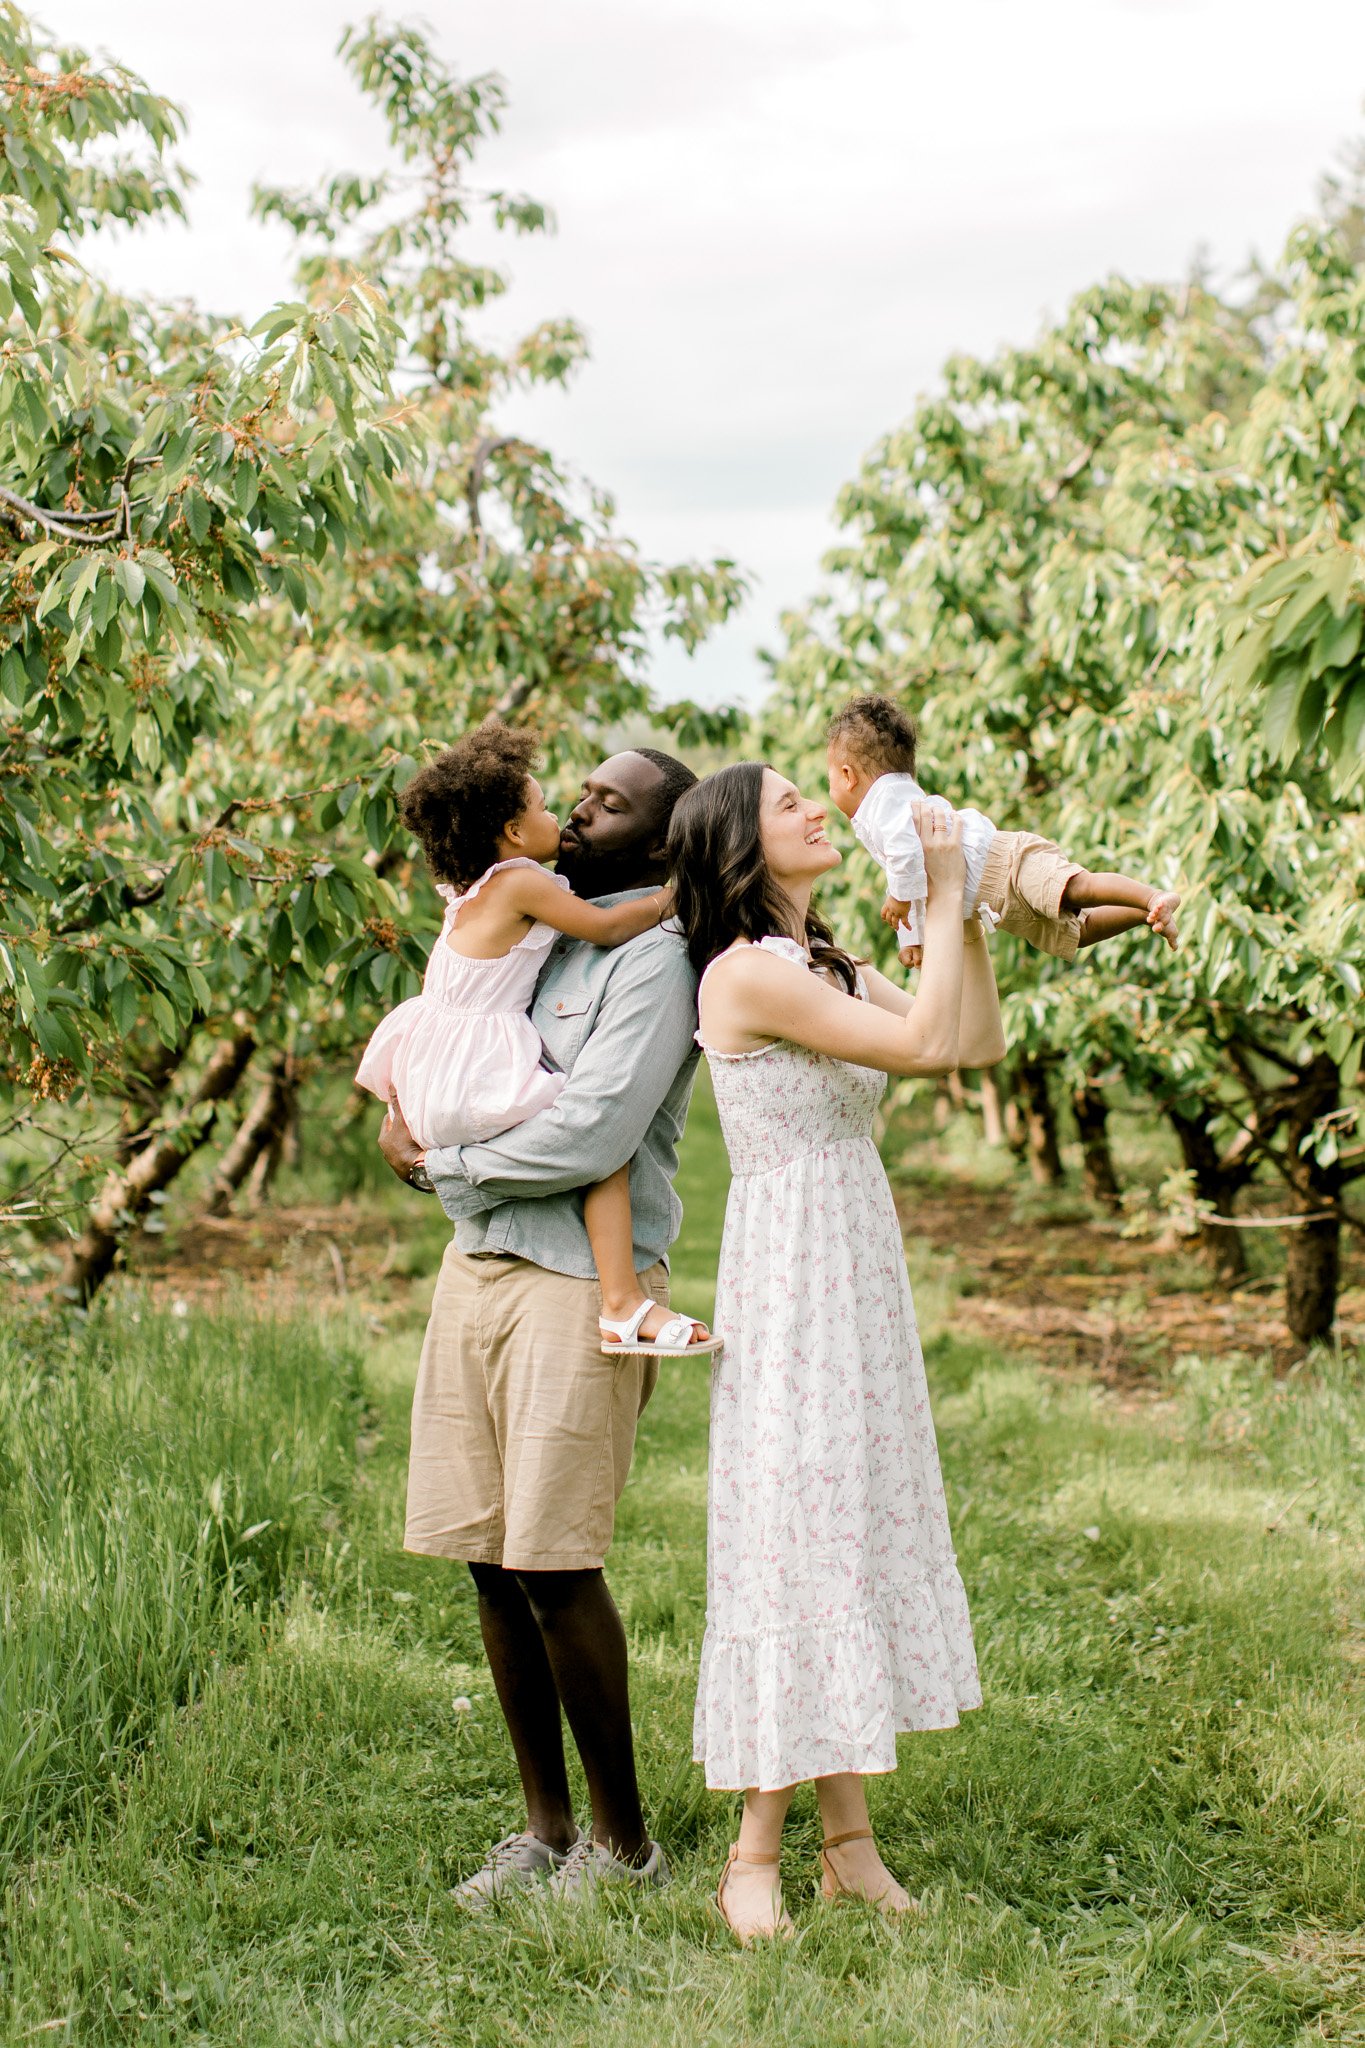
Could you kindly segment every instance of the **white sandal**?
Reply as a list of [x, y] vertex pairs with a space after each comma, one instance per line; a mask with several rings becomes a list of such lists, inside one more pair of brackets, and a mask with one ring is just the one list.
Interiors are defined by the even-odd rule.
[[[696, 1342], [690, 1341], [691, 1333], [700, 1327], [699, 1320], [680, 1313], [674, 1314], [653, 1339], [642, 1338], [639, 1333], [642, 1322], [650, 1310], [661, 1305], [646, 1297], [628, 1318], [618, 1321], [599, 1316], [599, 1331], [603, 1338], [600, 1348], [607, 1355], [659, 1356], [670, 1357], [714, 1355], [722, 1349], [723, 1340], [715, 1336]], [[608, 1332], [615, 1341], [605, 1341]]]

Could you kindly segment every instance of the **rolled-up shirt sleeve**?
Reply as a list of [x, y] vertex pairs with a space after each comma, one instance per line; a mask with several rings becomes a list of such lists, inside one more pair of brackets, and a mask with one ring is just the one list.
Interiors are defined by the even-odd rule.
[[[898, 901], [923, 902], [927, 895], [927, 877], [921, 840], [908, 806], [881, 820], [882, 862], [885, 871], [889, 895]], [[951, 809], [942, 798], [925, 798], [924, 802], [946, 810]]]
[[555, 1104], [487, 1143], [429, 1150], [426, 1164], [447, 1214], [458, 1220], [507, 1201], [550, 1196], [598, 1183], [634, 1156], [692, 1047], [696, 1016], [693, 976], [683, 947], [622, 949], [591, 1031]]

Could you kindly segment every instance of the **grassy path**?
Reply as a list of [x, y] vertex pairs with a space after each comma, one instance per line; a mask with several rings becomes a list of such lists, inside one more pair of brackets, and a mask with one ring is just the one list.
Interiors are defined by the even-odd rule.
[[[1345, 1361], [1278, 1383], [1255, 1361], [1186, 1362], [1134, 1408], [956, 1336], [940, 1258], [921, 1301], [955, 1535], [972, 1603], [988, 1703], [956, 1733], [902, 1740], [900, 1772], [872, 1795], [891, 1858], [929, 1909], [920, 1929], [891, 1931], [865, 1911], [815, 1906], [813, 1803], [801, 1794], [789, 1834], [786, 1887], [800, 1937], [787, 1951], [736, 1955], [706, 1904], [735, 1813], [688, 1763], [692, 1686], [704, 1608], [705, 1382], [678, 1363], [651, 1408], [609, 1569], [633, 1637], [642, 1780], [681, 1881], [668, 1893], [571, 1914], [527, 1907], [472, 1923], [448, 1903], [446, 1889], [517, 1816], [514, 1773], [481, 1664], [471, 1598], [458, 1572], [399, 1551], [406, 1417], [420, 1313], [355, 1359], [344, 1328], [323, 1322], [268, 1337], [246, 1317], [105, 1319], [55, 1362], [34, 1330], [11, 1330], [0, 1373], [0, 1836], [9, 1856], [0, 1929], [0, 2041], [189, 2044], [590, 2044], [595, 2048], [720, 2044], [1132, 2044], [1365, 2042], [1365, 1765], [1360, 1740], [1365, 1382]], [[678, 1298], [706, 1310], [725, 1174], [713, 1120], [699, 1113], [689, 1136]]]

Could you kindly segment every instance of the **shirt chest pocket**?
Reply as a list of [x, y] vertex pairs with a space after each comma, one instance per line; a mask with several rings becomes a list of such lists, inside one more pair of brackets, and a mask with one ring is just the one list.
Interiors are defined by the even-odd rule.
[[580, 984], [561, 984], [543, 991], [538, 997], [532, 1011], [532, 1019], [555, 1066], [566, 1073], [574, 1065], [590, 1027], [596, 1010], [595, 993]]

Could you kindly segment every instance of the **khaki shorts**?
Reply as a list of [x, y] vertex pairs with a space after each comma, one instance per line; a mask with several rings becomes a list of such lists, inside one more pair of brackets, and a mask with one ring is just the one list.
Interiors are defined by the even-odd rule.
[[[451, 1241], [438, 1276], [414, 1393], [405, 1548], [418, 1553], [527, 1571], [599, 1568], [612, 1539], [615, 1506], [629, 1474], [637, 1421], [657, 1381], [657, 1359], [603, 1355], [597, 1324], [601, 1295], [597, 1283], [559, 1274], [512, 1256], [466, 1256]], [[667, 1270], [659, 1263], [640, 1277], [656, 1300], [667, 1302]]]
[[1002, 928], [1048, 954], [1067, 960], [1075, 959], [1081, 930], [1080, 914], [1062, 909], [1062, 898], [1070, 877], [1086, 872], [1051, 841], [1029, 832], [997, 832], [989, 847], [978, 900], [996, 913]]

